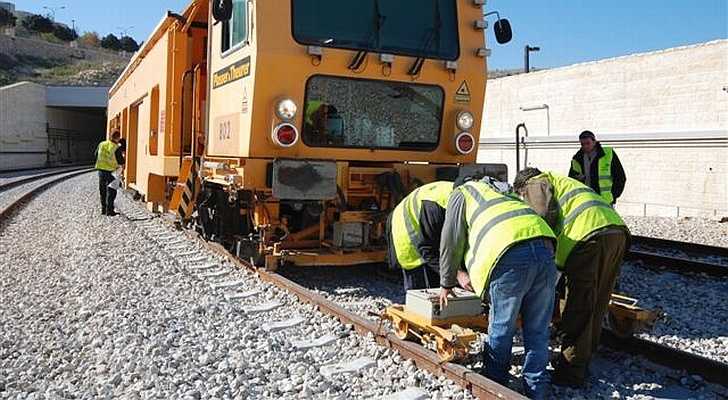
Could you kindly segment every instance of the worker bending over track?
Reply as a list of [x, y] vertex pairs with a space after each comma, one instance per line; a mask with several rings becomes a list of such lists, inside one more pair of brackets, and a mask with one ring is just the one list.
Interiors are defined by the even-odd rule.
[[457, 182], [448, 202], [440, 249], [441, 286], [440, 301], [446, 305], [448, 297], [457, 283], [456, 274], [461, 265], [465, 264], [475, 292], [490, 304], [488, 334], [485, 350], [485, 375], [502, 384], [508, 383], [513, 339], [519, 312], [522, 316], [526, 356], [523, 371], [526, 395], [535, 399], [545, 398], [549, 380], [546, 369], [549, 359], [549, 324], [552, 316], [557, 272], [554, 262], [554, 250], [555, 235], [546, 222], [523, 202], [510, 193], [508, 184], [486, 178], [482, 180], [470, 180], [461, 185]]
[[438, 181], [420, 187], [414, 190], [399, 203], [390, 216], [389, 227], [389, 264], [392, 269], [402, 269], [404, 277], [404, 291], [437, 287], [439, 280], [440, 237], [445, 217], [445, 208], [449, 197], [453, 189], [453, 182]]
[[558, 235], [556, 255], [556, 266], [565, 273], [567, 293], [564, 311], [558, 328], [562, 343], [561, 352], [553, 378], [555, 384], [578, 387], [584, 386], [590, 360], [599, 343], [602, 324], [629, 240], [629, 231], [621, 218], [604, 198], [577, 180], [532, 168], [527, 168], [517, 174], [513, 187], [535, 211], [545, 219]]

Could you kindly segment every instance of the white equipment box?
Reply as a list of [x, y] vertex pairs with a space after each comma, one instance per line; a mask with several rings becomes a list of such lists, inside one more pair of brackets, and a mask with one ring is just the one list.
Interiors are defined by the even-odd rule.
[[440, 288], [434, 289], [409, 290], [406, 295], [405, 311], [421, 316], [429, 321], [478, 316], [482, 313], [481, 299], [473, 293], [454, 287], [453, 292], [458, 297], [449, 297], [447, 306], [440, 310], [439, 298]]

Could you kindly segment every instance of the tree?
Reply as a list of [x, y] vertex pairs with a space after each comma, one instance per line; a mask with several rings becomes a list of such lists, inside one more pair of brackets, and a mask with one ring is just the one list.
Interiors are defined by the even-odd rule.
[[53, 33], [55, 37], [63, 41], [68, 42], [75, 40], [79, 37], [76, 31], [64, 25], [60, 24], [55, 24]]
[[23, 20], [22, 25], [30, 31], [40, 33], [52, 33], [54, 30], [54, 24], [49, 18], [39, 15], [34, 14], [27, 17]]
[[101, 40], [97, 32], [86, 32], [82, 34], [78, 40], [79, 44], [86, 47], [101, 47]]
[[101, 41], [101, 46], [106, 49], [115, 50], [121, 50], [121, 44], [118, 38], [113, 34], [107, 34]]
[[120, 46], [122, 50], [129, 52], [136, 52], [139, 48], [139, 44], [132, 38], [128, 36], [123, 36], [120, 40]]
[[16, 24], [17, 19], [13, 13], [9, 11], [4, 8], [0, 8], [0, 27], [8, 26], [9, 27], [14, 27]]

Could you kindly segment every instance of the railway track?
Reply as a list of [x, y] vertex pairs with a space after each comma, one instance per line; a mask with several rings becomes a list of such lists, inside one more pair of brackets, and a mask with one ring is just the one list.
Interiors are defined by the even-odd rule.
[[[303, 302], [315, 305], [322, 312], [334, 316], [343, 323], [352, 325], [357, 332], [364, 335], [371, 334], [380, 345], [396, 351], [405, 358], [413, 360], [415, 365], [436, 375], [446, 377], [480, 398], [519, 399], [524, 398], [511, 389], [496, 384], [464, 366], [453, 364], [442, 364], [434, 353], [423, 348], [418, 344], [399, 340], [381, 324], [359, 312], [353, 312], [337, 302], [301, 283], [277, 273], [254, 269], [246, 262], [233, 258], [226, 249], [216, 244], [202, 241], [192, 232], [184, 231], [184, 235], [188, 240], [174, 239], [167, 232], [171, 231], [173, 225], [171, 221], [166, 221], [166, 229], [160, 229], [159, 218], [150, 222], [150, 215], [139, 207], [138, 213], [125, 215], [131, 221], [136, 221], [150, 231], [149, 238], [155, 238], [160, 247], [165, 247], [171, 256], [189, 261], [196, 258], [201, 249], [205, 249], [243, 269], [254, 272], [263, 281], [272, 284], [293, 294]], [[690, 373], [703, 376], [706, 380], [721, 382], [720, 378], [725, 376], [726, 366], [720, 363], [706, 362], [689, 354], [687, 359], [676, 356], [676, 352], [669, 349], [649, 350], [655, 354], [648, 356], [646, 346], [654, 348], [653, 344], [633, 339], [617, 339], [616, 344], [611, 343], [611, 339], [605, 337], [605, 343], [632, 354], [643, 354], [648, 358], [671, 368], [684, 369]], [[198, 275], [204, 268], [206, 276], [220, 275], [224, 279], [226, 271], [209, 270], [204, 266], [196, 267]], [[372, 281], [372, 285], [382, 281], [380, 277]]]
[[[418, 367], [425, 369], [439, 376], [444, 376], [470, 391], [478, 398], [497, 398], [501, 399], [522, 398], [519, 394], [488, 379], [467, 367], [451, 363], [441, 363], [435, 353], [415, 343], [401, 340], [381, 324], [360, 313], [352, 312], [333, 301], [290, 278], [277, 273], [255, 268], [251, 264], [232, 256], [228, 250], [218, 244], [202, 241], [204, 246], [222, 257], [228, 258], [238, 267], [256, 272], [262, 280], [294, 293], [301, 301], [315, 305], [324, 312], [333, 316], [346, 324], [352, 324], [359, 333], [375, 335], [377, 342], [386, 347], [396, 350], [406, 358], [413, 360]], [[728, 372], [728, 364], [723, 363], [698, 355], [634, 336], [622, 337], [606, 327], [603, 332], [603, 344], [617, 351], [641, 356], [651, 361], [669, 368], [683, 371], [692, 376], [698, 375], [707, 381], [723, 385]], [[382, 280], [397, 281], [397, 276], [379, 272], [367, 275], [375, 281]], [[193, 234], [187, 233], [191, 239], [200, 240]], [[704, 246], [697, 245], [695, 249], [706, 250]], [[334, 269], [344, 273], [343, 269]], [[369, 316], [377, 313], [368, 312]]]
[[92, 168], [92, 165], [86, 166], [76, 166], [65, 168], [55, 168], [32, 170], [34, 172], [28, 171], [28, 175], [21, 175], [13, 177], [0, 177], [0, 193], [13, 188], [36, 180], [61, 174], [69, 172], [84, 170]]
[[10, 216], [30, 200], [47, 189], [61, 182], [79, 175], [89, 173], [95, 169], [88, 167], [81, 167], [54, 171], [35, 175], [28, 177], [22, 177], [0, 185], [0, 222], [4, 222], [8, 220]]
[[728, 248], [719, 247], [640, 236], [632, 236], [633, 243], [626, 256], [627, 260], [641, 261], [645, 267], [670, 270], [681, 273], [695, 273], [718, 277], [728, 277]]

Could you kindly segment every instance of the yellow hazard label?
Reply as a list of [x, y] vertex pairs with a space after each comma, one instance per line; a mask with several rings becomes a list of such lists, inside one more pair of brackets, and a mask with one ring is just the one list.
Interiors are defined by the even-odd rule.
[[457, 90], [455, 96], [455, 100], [456, 102], [465, 103], [469, 103], [471, 100], [471, 95], [470, 90], [466, 81], [463, 81], [462, 83]]

